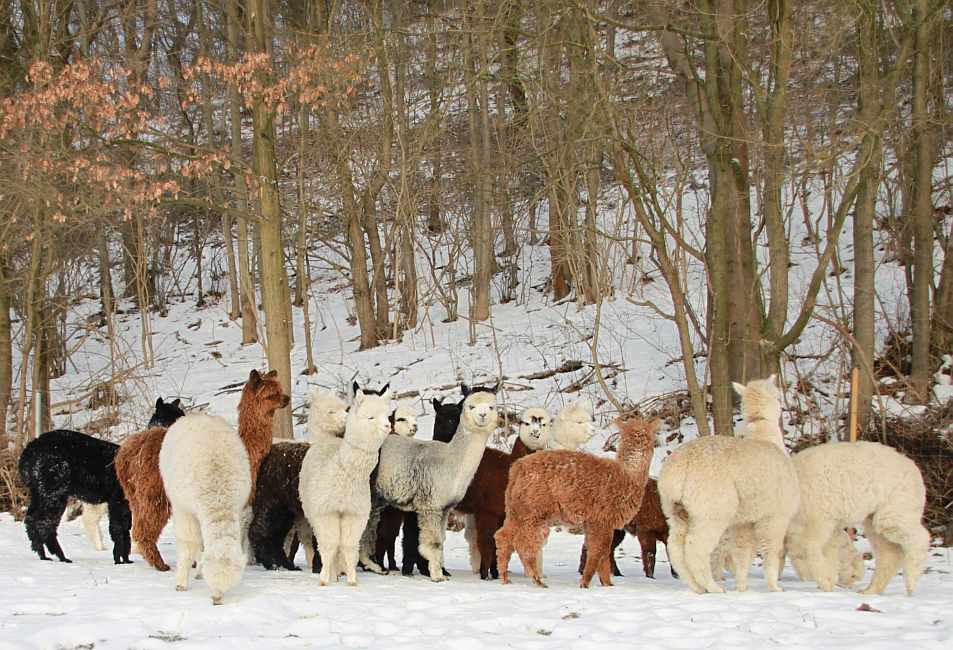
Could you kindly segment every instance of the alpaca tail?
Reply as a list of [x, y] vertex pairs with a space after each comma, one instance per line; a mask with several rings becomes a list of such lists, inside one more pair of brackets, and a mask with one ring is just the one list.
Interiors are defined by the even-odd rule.
[[204, 546], [202, 561], [202, 572], [213, 593], [221, 594], [232, 588], [240, 581], [246, 562], [246, 555], [241, 545], [242, 529], [238, 513], [220, 513], [201, 521], [201, 529]]

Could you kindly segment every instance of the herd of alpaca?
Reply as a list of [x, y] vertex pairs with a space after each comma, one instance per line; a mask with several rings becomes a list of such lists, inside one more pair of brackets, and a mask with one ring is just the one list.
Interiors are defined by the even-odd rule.
[[864, 575], [863, 561], [844, 528], [862, 525], [874, 551], [875, 569], [865, 593], [881, 593], [901, 567], [907, 593], [912, 595], [931, 541], [921, 521], [925, 500], [924, 484], [916, 464], [889, 447], [872, 442], [823, 444], [789, 456], [780, 429], [780, 393], [774, 378], [733, 385], [740, 396], [744, 421], [733, 436], [707, 436], [684, 443], [664, 459], [658, 479], [649, 477], [660, 421], [618, 417], [619, 443], [614, 460], [582, 450], [594, 434], [592, 407], [586, 400], [570, 404], [553, 417], [543, 408], [527, 407], [518, 415], [516, 439], [509, 453], [486, 446], [499, 425], [496, 389], [462, 386], [463, 400], [445, 403], [434, 399], [435, 420], [432, 440], [417, 439], [417, 413], [403, 404], [392, 410], [388, 386], [375, 391], [354, 384], [351, 404], [325, 390], [312, 395], [308, 419], [309, 441], [272, 441], [273, 413], [290, 404], [274, 373], [251, 372], [241, 394], [237, 429], [219, 416], [183, 412], [179, 401], [157, 400], [148, 428], [117, 445], [73, 431], [52, 430], [25, 446], [18, 472], [31, 495], [24, 525], [32, 548], [40, 558], [69, 562], [55, 534], [70, 498], [81, 501], [84, 529], [100, 549], [99, 517], [107, 510], [115, 564], [129, 563], [132, 546], [158, 571], [169, 570], [155, 543], [171, 517], [176, 543], [176, 590], [186, 590], [194, 567], [203, 575], [215, 605], [240, 581], [247, 562], [296, 571], [293, 559], [299, 543], [322, 586], [344, 577], [354, 586], [358, 567], [381, 573], [396, 569], [395, 544], [403, 526], [403, 574], [418, 569], [436, 583], [447, 579], [442, 548], [451, 511], [465, 518], [471, 568], [483, 578], [509, 582], [508, 563], [515, 550], [529, 579], [545, 588], [542, 551], [553, 525], [584, 533], [579, 586], [587, 588], [595, 574], [607, 587], [619, 572], [613, 553], [628, 531], [639, 539], [645, 576], [654, 578], [657, 542], [666, 544], [672, 574], [698, 593], [723, 592], [724, 571], [729, 568], [742, 592], [755, 554], [762, 554], [768, 590], [775, 591], [787, 556], [799, 577], [828, 592], [836, 585], [849, 587]]

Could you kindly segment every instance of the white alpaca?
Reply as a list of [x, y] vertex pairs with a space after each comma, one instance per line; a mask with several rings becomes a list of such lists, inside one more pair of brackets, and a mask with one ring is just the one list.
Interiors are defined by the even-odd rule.
[[711, 554], [728, 528], [750, 524], [753, 535], [748, 542], [738, 539], [731, 549], [732, 558], [738, 570], [738, 589], [745, 589], [747, 574], [757, 541], [765, 557], [765, 573], [770, 591], [778, 591], [779, 558], [783, 548], [785, 532], [798, 507], [799, 498], [797, 476], [790, 458], [785, 453], [777, 420], [779, 413], [779, 393], [772, 379], [753, 381], [746, 386], [734, 385], [742, 397], [742, 408], [748, 427], [748, 439], [719, 436], [706, 436], [682, 445], [663, 463], [658, 483], [662, 508], [670, 527], [668, 553], [674, 568], [697, 593], [725, 591], [712, 579]]
[[390, 417], [391, 430], [394, 434], [406, 437], [414, 437], [418, 430], [416, 413], [412, 408], [405, 406], [398, 406], [393, 412]]
[[341, 569], [346, 571], [348, 585], [356, 585], [356, 568], [359, 556], [359, 545], [371, 510], [370, 475], [377, 463], [380, 446], [389, 435], [389, 395], [380, 396], [357, 392], [347, 418], [344, 438], [315, 438], [302, 463], [299, 485], [300, 497], [305, 514], [315, 532], [323, 564], [319, 579], [322, 586], [328, 585], [332, 577], [336, 579]]
[[376, 498], [375, 511], [371, 517], [375, 531], [378, 511], [386, 505], [417, 513], [420, 530], [418, 551], [429, 563], [430, 578], [434, 581], [443, 581], [443, 543], [450, 509], [463, 498], [480, 462], [487, 442], [497, 425], [496, 397], [492, 392], [472, 392], [464, 402], [457, 432], [449, 443], [391, 436], [382, 445], [379, 469], [374, 489]]
[[160, 451], [159, 460], [160, 471], [171, 506], [177, 549], [176, 590], [187, 591], [192, 562], [201, 556], [202, 572], [212, 592], [212, 604], [221, 604], [224, 593], [240, 581], [246, 560], [243, 544], [242, 517], [251, 492], [250, 465], [245, 446], [237, 431], [222, 418], [203, 414], [189, 414], [179, 419], [168, 429]]
[[[107, 511], [108, 503], [91, 504], [91, 503], [79, 501], [77, 502], [81, 509], [79, 515], [87, 538], [97, 551], [102, 551], [106, 548], [103, 541], [100, 522]], [[67, 518], [72, 519], [77, 515], [72, 512]]]
[[319, 436], [329, 436], [341, 438], [344, 434], [345, 422], [347, 417], [348, 405], [340, 398], [330, 391], [319, 389], [312, 393], [307, 426], [309, 436], [312, 441]]
[[793, 457], [800, 485], [801, 507], [791, 524], [787, 539], [789, 553], [807, 566], [806, 574], [811, 576], [822, 590], [831, 591], [837, 577], [837, 559], [838, 533], [843, 527], [863, 524], [865, 534], [872, 545], [876, 568], [870, 583], [861, 593], [882, 593], [901, 564], [907, 594], [911, 596], [929, 549], [930, 535], [921, 523], [925, 502], [925, 489], [921, 474], [914, 462], [891, 448], [874, 442], [832, 442], [804, 450]]
[[[836, 584], [842, 587], [849, 588], [863, 578], [865, 570], [863, 556], [855, 547], [851, 538], [845, 530], [835, 531], [829, 546], [824, 549], [836, 556], [835, 560], [838, 567]], [[791, 560], [798, 577], [802, 580], [809, 581], [815, 580], [805, 558], [792, 555]]]
[[553, 421], [549, 448], [556, 449], [579, 450], [594, 436], [592, 404], [587, 400], [578, 400], [562, 408]]
[[[550, 413], [543, 407], [530, 407], [525, 409], [520, 413], [517, 427], [518, 435], [510, 455], [517, 459], [534, 451], [545, 449], [550, 439]], [[480, 573], [481, 557], [477, 542], [476, 516], [468, 514], [464, 516], [465, 528], [464, 535], [469, 547], [469, 559], [473, 573]], [[506, 488], [502, 485], [501, 490]]]

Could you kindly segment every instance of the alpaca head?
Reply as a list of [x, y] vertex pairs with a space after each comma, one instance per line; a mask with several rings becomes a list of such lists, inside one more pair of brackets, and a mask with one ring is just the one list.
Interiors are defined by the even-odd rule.
[[344, 434], [348, 408], [347, 404], [335, 394], [326, 390], [315, 390], [312, 395], [308, 418], [308, 430], [311, 436], [324, 435], [342, 437]]
[[658, 431], [661, 425], [661, 420], [657, 418], [650, 421], [639, 418], [630, 418], [624, 419], [620, 417], [614, 421], [620, 432], [620, 439], [617, 454], [617, 458], [631, 467], [635, 466], [641, 471], [647, 471], [653, 455]]
[[284, 393], [277, 376], [277, 371], [273, 370], [263, 375], [256, 370], [252, 370], [242, 392], [242, 396], [239, 405], [239, 412], [253, 415], [261, 420], [269, 420], [277, 409], [286, 407], [290, 402], [290, 397]]
[[538, 407], [532, 407], [524, 410], [519, 417], [518, 436], [529, 449], [536, 450], [544, 449], [550, 440], [550, 415], [546, 409]]
[[464, 401], [458, 433], [463, 430], [469, 433], [483, 433], [489, 436], [496, 428], [498, 419], [495, 394], [484, 391], [474, 391]]
[[173, 424], [176, 420], [185, 414], [181, 407], [181, 400], [178, 398], [171, 402], [164, 402], [160, 396], [156, 401], [155, 406], [155, 411], [148, 424], [148, 428], [157, 427], [163, 427], [167, 428]]
[[390, 424], [392, 433], [406, 437], [414, 437], [417, 431], [417, 420], [415, 411], [409, 407], [403, 406], [399, 406], [390, 414]]
[[745, 385], [733, 382], [734, 389], [741, 398], [741, 410], [745, 421], [749, 423], [761, 420], [765, 420], [772, 423], [777, 423], [780, 419], [780, 392], [776, 384], [776, 375], [771, 375], [768, 379], [754, 380]]
[[376, 451], [390, 432], [389, 416], [390, 412], [390, 394], [386, 390], [383, 395], [367, 394], [360, 391], [355, 394], [354, 400], [348, 412], [344, 439], [363, 449]]
[[435, 417], [433, 435], [433, 439], [444, 442], [449, 442], [453, 437], [459, 425], [460, 418], [465, 398], [457, 402], [442, 403], [438, 398], [432, 398], [432, 404], [434, 407]]
[[594, 436], [592, 406], [589, 400], [576, 400], [562, 409], [557, 415], [552, 426], [551, 439], [553, 447], [574, 450], [578, 449], [587, 443]]

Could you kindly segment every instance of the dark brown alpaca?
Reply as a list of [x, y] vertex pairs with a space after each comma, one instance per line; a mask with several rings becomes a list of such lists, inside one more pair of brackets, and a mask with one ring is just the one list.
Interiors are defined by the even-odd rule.
[[[171, 507], [166, 496], [159, 469], [159, 454], [166, 432], [166, 428], [154, 427], [129, 437], [121, 445], [115, 460], [117, 476], [129, 503], [132, 516], [132, 540], [136, 543], [139, 553], [158, 571], [170, 570], [155, 545], [171, 514]], [[259, 465], [271, 445], [273, 413], [286, 405], [291, 399], [282, 392], [275, 370], [261, 376], [257, 370], [252, 370], [243, 390], [239, 408], [239, 433], [248, 451], [251, 464], [252, 495]]]
[[[654, 579], [654, 572], [657, 547], [657, 543], [667, 544], [669, 530], [667, 522], [662, 511], [656, 479], [649, 478], [646, 483], [643, 499], [638, 512], [623, 530], [615, 530], [610, 558], [613, 576], [621, 576], [614, 557], [615, 548], [623, 541], [626, 532], [638, 538], [640, 546], [644, 573], [647, 578]], [[587, 556], [587, 550], [584, 544], [580, 555], [579, 574], [583, 572]], [[672, 576], [678, 579], [678, 574], [671, 568]]]
[[539, 554], [553, 524], [583, 527], [589, 555], [580, 583], [580, 587], [588, 587], [597, 569], [602, 585], [612, 585], [609, 558], [614, 530], [621, 528], [631, 520], [640, 507], [660, 421], [616, 420], [621, 434], [616, 460], [600, 458], [584, 452], [557, 450], [543, 451], [520, 459], [511, 466], [506, 494], [506, 515], [504, 526], [496, 533], [497, 557], [503, 583], [508, 583], [508, 562], [514, 550], [518, 553], [527, 573], [537, 585], [543, 586]]

